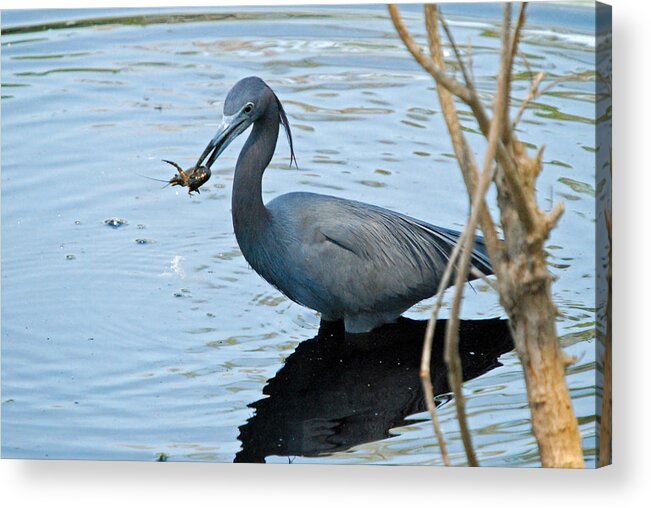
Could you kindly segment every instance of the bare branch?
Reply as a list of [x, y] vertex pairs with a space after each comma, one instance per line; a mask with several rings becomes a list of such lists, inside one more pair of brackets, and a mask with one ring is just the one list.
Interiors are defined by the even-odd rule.
[[[452, 272], [459, 254], [462, 243], [460, 239], [455, 246], [451, 254], [447, 265], [438, 287], [436, 303], [426, 329], [421, 364], [421, 378], [428, 405], [439, 443], [444, 442], [437, 423], [430, 370], [432, 344], [439, 311], [443, 300], [444, 291], [448, 287]], [[445, 88], [437, 85], [437, 90], [454, 149], [468, 187], [472, 187], [477, 171], [474, 157], [463, 134], [451, 93]], [[425, 16], [430, 54], [437, 66], [444, 71], [445, 67], [437, 24], [438, 12], [436, 7], [432, 5], [425, 5]], [[473, 460], [474, 455], [471, 445], [467, 426], [461, 425], [469, 463]], [[491, 239], [497, 246], [497, 237], [494, 226], [485, 206], [483, 215], [484, 223], [493, 233]], [[465, 415], [461, 407], [460, 419], [465, 420]], [[444, 456], [444, 463], [449, 464], [446, 452]]]
[[548, 231], [550, 231], [557, 225], [558, 221], [565, 211], [565, 207], [563, 202], [558, 202], [554, 207], [547, 217], [547, 224], [546, 226]]
[[[494, 105], [494, 116], [501, 114], [506, 120], [502, 125], [502, 129], [501, 136], [505, 145], [508, 146], [512, 134], [509, 121], [508, 123], [510, 102], [512, 67], [514, 54], [516, 50], [518, 40], [516, 36], [518, 32], [517, 26], [514, 34], [511, 33], [511, 22], [512, 4], [508, 1], [504, 6], [502, 33], [502, 44], [501, 67], [500, 74], [498, 79], [503, 79], [502, 73], [506, 73], [507, 77], [505, 87], [505, 100], [501, 101], [501, 106], [503, 111], [495, 111], [495, 107], [496, 101]], [[524, 10], [527, 4], [522, 4], [519, 21], [524, 21]]]
[[[510, 5], [505, 6], [502, 30], [502, 49], [496, 96], [493, 105], [493, 117], [491, 121], [471, 81], [461, 88], [470, 95], [456, 96], [470, 107], [488, 144], [480, 176], [472, 153], [461, 129], [453, 98], [456, 93], [439, 77], [445, 70], [438, 31], [438, 11], [434, 5], [426, 5], [425, 16], [432, 62], [438, 73], [430, 73], [435, 79], [443, 113], [471, 200], [471, 209], [468, 223], [452, 252], [441, 281], [435, 307], [426, 334], [421, 367], [424, 388], [431, 383], [429, 369], [433, 336], [444, 290], [455, 272], [455, 290], [445, 338], [445, 357], [451, 389], [454, 393], [461, 434], [470, 466], [477, 464], [465, 416], [465, 402], [461, 385], [463, 377], [459, 355], [459, 316], [465, 283], [469, 273], [477, 226], [481, 225], [500, 295], [500, 301], [510, 318], [509, 324], [524, 371], [533, 427], [543, 465], [555, 467], [580, 467], [584, 465], [579, 431], [566, 382], [564, 357], [559, 347], [554, 318], [557, 309], [551, 298], [551, 276], [545, 263], [544, 241], [563, 211], [562, 205], [558, 205], [547, 215], [538, 206], [535, 195], [535, 181], [542, 167], [542, 150], [533, 158], [527, 154], [525, 146], [517, 140], [513, 127], [521, 117], [520, 112], [512, 125], [509, 116], [510, 86], [513, 62], [525, 17], [525, 6], [521, 10], [516, 26], [512, 31]], [[494, 179], [498, 192], [497, 196], [505, 239], [500, 241], [486, 204], [485, 193]], [[540, 94], [541, 77], [532, 82], [530, 96]], [[400, 21], [396, 8], [392, 6], [392, 19]], [[470, 78], [466, 68], [464, 80]], [[416, 46], [422, 58], [422, 50]]]
[[471, 91], [466, 87], [446, 74], [441, 68], [434, 63], [432, 59], [425, 54], [420, 46], [415, 41], [409, 32], [401, 18], [396, 5], [390, 4], [388, 8], [393, 22], [398, 34], [411, 54], [422, 67], [433, 76], [436, 81], [445, 87], [458, 97], [465, 102], [470, 102], [472, 97]]
[[521, 104], [519, 109], [512, 124], [512, 129], [516, 129], [515, 128], [521, 119], [523, 114], [531, 100], [533, 100], [539, 96], [539, 86], [544, 76], [544, 72], [539, 72], [533, 80], [527, 96]]
[[522, 29], [526, 21], [526, 9], [529, 2], [522, 2], [515, 30], [511, 44], [511, 48], [510, 59], [512, 63], [514, 59], [519, 45]]
[[451, 465], [443, 437], [438, 422], [434, 400], [434, 393], [431, 378], [430, 366], [433, 342], [439, 312], [442, 305], [445, 290], [449, 285], [451, 276], [462, 246], [462, 238], [460, 238], [449, 257], [447, 265], [439, 284], [434, 307], [426, 328], [423, 350], [421, 360], [420, 375], [426, 397], [426, 403], [430, 413], [445, 465]]
[[[448, 378], [456, 401], [455, 406], [461, 434], [469, 466], [478, 466], [465, 413], [465, 400], [461, 389], [462, 377], [459, 373], [461, 365], [458, 349], [449, 349], [446, 340], [445, 355], [445, 360], [448, 367]], [[459, 157], [462, 168], [462, 172], [470, 174], [476, 179], [477, 170], [474, 157], [468, 158], [466, 152], [470, 151], [460, 128], [458, 117], [454, 103], [448, 91], [437, 87], [442, 108], [457, 153], [462, 153], [464, 157]], [[445, 68], [437, 22], [440, 15], [435, 5], [425, 5], [425, 18], [431, 55], [434, 60], [441, 68]], [[430, 347], [434, 331], [435, 322], [442, 300], [443, 292], [448, 285], [457, 258], [464, 243], [464, 237], [469, 231], [464, 232], [454, 248], [439, 286], [437, 304], [429, 323], [425, 341]], [[469, 86], [470, 90], [474, 92], [474, 86]], [[447, 336], [450, 324], [448, 320]], [[465, 79], [468, 79], [468, 75], [464, 74]], [[423, 360], [426, 352], [424, 348]], [[426, 353], [431, 355], [431, 350]]]
[[470, 265], [470, 273], [477, 278], [480, 279], [490, 287], [490, 288], [499, 293], [498, 287], [495, 282], [489, 279], [487, 275], [475, 267]]
[[592, 76], [577, 74], [573, 74], [560, 77], [552, 81], [542, 88], [537, 96], [539, 97], [545, 94], [554, 87], [561, 83], [569, 81], [584, 81], [590, 78]]
[[464, 81], [466, 85], [471, 92], [476, 95], [474, 84], [459, 51], [458, 47], [455, 42], [454, 38], [444, 17], [440, 11], [438, 13], [438, 17], [441, 24], [451, 45], [457, 61], [459, 65], [464, 78]]
[[[500, 138], [504, 135], [508, 117], [509, 87], [512, 61], [511, 57], [512, 49], [510, 42], [510, 4], [506, 4], [504, 11], [504, 21], [502, 29], [502, 52], [497, 91], [494, 106], [494, 118], [490, 129], [488, 145], [484, 160], [481, 178], [472, 199], [471, 214], [463, 234], [463, 243], [461, 258], [458, 264], [455, 279], [455, 289], [450, 316], [446, 330], [445, 345], [445, 359], [448, 365], [448, 372], [450, 384], [457, 399], [461, 393], [461, 386], [463, 379], [462, 369], [458, 351], [459, 345], [459, 317], [462, 298], [470, 266], [480, 208], [493, 177], [493, 161], [496, 156], [497, 148]], [[475, 457], [469, 457], [469, 465], [478, 465]], [[464, 404], [463, 399], [457, 401], [457, 407]], [[465, 423], [460, 419], [460, 427]]]
[[[544, 78], [544, 73], [539, 72], [533, 81], [528, 95], [521, 105], [512, 124], [514, 127], [518, 124], [526, 108], [532, 100], [535, 100], [544, 95], [557, 85], [564, 82], [575, 80], [583, 81], [589, 78], [586, 76], [578, 76], [574, 74], [558, 78], [548, 83], [542, 88], [539, 86]], [[533, 72], [525, 58], [526, 65], [530, 74]]]
[[517, 53], [519, 55], [523, 62], [526, 68], [529, 75], [529, 78], [533, 86], [533, 81], [534, 73], [530, 63], [529, 62], [526, 56], [522, 51], [518, 50]]
[[467, 54], [468, 64], [467, 66], [469, 70], [471, 81], [472, 82], [476, 81], [475, 80], [474, 69], [473, 58], [473, 54], [471, 40], [469, 39], [467, 47]]
[[[474, 193], [478, 176], [478, 169], [474, 156], [462, 131], [455, 104], [450, 91], [441, 86], [436, 86], [443, 115], [449, 131], [454, 151], [460, 166], [464, 181], [470, 195]], [[425, 18], [428, 35], [430, 53], [435, 63], [445, 72], [445, 64], [441, 48], [437, 24], [438, 10], [435, 5], [425, 4]], [[501, 252], [501, 243], [497, 235], [496, 228], [486, 205], [482, 202], [480, 221], [489, 253], [496, 256]], [[471, 90], [475, 90], [474, 83]]]
[[[436, 81], [440, 85], [467, 104], [471, 109], [484, 136], [488, 136], [491, 123], [478, 96], [465, 86], [447, 75], [440, 64], [438, 65], [430, 58], [424, 54], [422, 48], [416, 43], [403, 22], [395, 5], [389, 5], [388, 8], [396, 30], [410, 52], [418, 62]], [[520, 179], [514, 162], [503, 144], [499, 143], [497, 149], [497, 159], [500, 165], [519, 214], [526, 228], [532, 231], [534, 222], [534, 213], [522, 190]], [[426, 8], [434, 8], [432, 4], [427, 4]]]

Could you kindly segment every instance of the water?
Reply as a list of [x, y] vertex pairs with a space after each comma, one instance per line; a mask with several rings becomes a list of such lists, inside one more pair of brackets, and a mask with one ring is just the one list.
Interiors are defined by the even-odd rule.
[[[291, 190], [309, 190], [376, 203], [443, 226], [461, 228], [467, 212], [467, 199], [430, 80], [406, 53], [381, 5], [325, 8], [5, 11], [2, 27], [2, 457], [217, 461], [250, 460], [360, 464], [441, 464], [440, 456], [414, 375], [421, 330], [410, 323], [390, 332], [398, 339], [348, 345], [340, 335], [318, 334], [318, 315], [285, 299], [250, 270], [237, 248], [230, 217], [230, 189], [235, 160], [244, 139], [237, 140], [214, 165], [212, 178], [199, 197], [140, 177], [169, 178], [174, 173], [161, 158], [191, 166], [215, 132], [224, 96], [235, 81], [251, 73], [264, 77], [283, 101], [293, 128], [299, 170], [289, 168], [289, 148], [282, 138], [264, 184], [265, 200]], [[594, 137], [595, 107], [593, 15], [589, 9], [533, 5], [522, 48], [533, 68], [568, 79], [533, 104], [520, 126], [520, 138], [533, 145], [546, 144], [546, 168], [539, 181], [539, 195], [545, 208], [562, 198], [568, 210], [549, 243], [555, 298], [564, 316], [557, 324], [564, 350], [579, 359], [567, 375], [590, 466], [595, 460], [595, 369]], [[474, 442], [481, 465], [539, 466], [520, 366], [515, 354], [483, 338], [490, 333], [472, 328], [464, 361], [474, 369], [464, 386]], [[447, 9], [458, 42], [470, 42], [479, 92], [488, 100], [495, 85], [499, 10], [489, 5], [479, 14], [453, 6]], [[435, 363], [440, 418], [454, 463], [465, 463], [454, 412], [440, 363]], [[495, 297], [483, 283], [474, 283], [464, 302], [463, 319], [475, 320], [504, 316]], [[481, 154], [485, 144], [471, 118], [461, 117], [473, 147]], [[402, 10], [420, 41], [425, 40], [419, 9]], [[407, 317], [425, 321], [433, 304], [430, 299], [409, 310]], [[514, 83], [514, 97], [524, 98], [530, 83], [524, 74]]]

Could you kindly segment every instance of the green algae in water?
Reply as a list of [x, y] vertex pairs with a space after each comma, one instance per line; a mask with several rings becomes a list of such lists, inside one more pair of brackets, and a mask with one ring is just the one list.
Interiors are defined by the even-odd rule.
[[564, 184], [568, 186], [573, 190], [578, 193], [585, 194], [595, 197], [595, 191], [593, 187], [589, 184], [571, 179], [566, 177], [563, 177], [558, 179], [559, 182]]

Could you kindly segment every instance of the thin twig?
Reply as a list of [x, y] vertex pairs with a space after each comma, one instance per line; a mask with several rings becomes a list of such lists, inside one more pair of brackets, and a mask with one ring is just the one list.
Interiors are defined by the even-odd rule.
[[[451, 92], [443, 86], [437, 86], [437, 91], [443, 114], [451, 139], [453, 148], [461, 170], [464, 181], [470, 196], [474, 193], [479, 171], [472, 151], [463, 133], [457, 112]], [[441, 69], [445, 70], [445, 66], [436, 21], [438, 17], [438, 10], [434, 5], [425, 4], [425, 18], [428, 35], [430, 52], [434, 61]], [[494, 223], [486, 205], [482, 202], [482, 209], [480, 219], [481, 226], [491, 259], [495, 261], [502, 249], [501, 242], [498, 237]], [[474, 99], [479, 102], [478, 97]]]
[[[425, 333], [421, 364], [420, 374], [427, 405], [445, 464], [450, 465], [444, 440], [438, 421], [431, 378], [430, 367], [433, 339], [439, 313], [443, 300], [444, 292], [448, 285], [462, 244], [460, 240], [453, 249], [439, 284], [436, 301]], [[468, 186], [472, 185], [473, 177], [477, 172], [473, 154], [468, 145], [463, 135], [452, 97], [451, 93], [444, 86], [437, 86], [441, 106], [451, 137], [453, 147]], [[437, 10], [435, 6], [425, 5], [425, 15], [430, 54], [435, 63], [444, 71], [445, 67], [437, 24]], [[483, 216], [486, 225], [495, 230], [486, 208]]]
[[593, 77], [587, 74], [583, 74], [583, 75], [579, 73], [579, 75], [575, 74], [568, 75], [560, 77], [552, 81], [542, 88], [537, 96], [541, 96], [545, 94], [551, 89], [561, 83], [569, 81], [585, 81]]
[[[548, 228], [561, 216], [562, 208], [557, 206], [547, 217], [538, 207], [535, 198], [535, 182], [541, 168], [541, 151], [536, 159], [529, 157], [523, 144], [518, 141], [508, 118], [509, 85], [503, 81], [511, 79], [513, 56], [517, 51], [517, 36], [510, 31], [511, 7], [505, 7], [501, 65], [492, 123], [478, 96], [470, 94], [470, 102], [459, 96], [471, 109], [483, 134], [488, 140], [489, 148], [480, 177], [471, 151], [462, 133], [452, 98], [452, 91], [434, 74], [443, 112], [472, 202], [469, 222], [456, 245], [446, 270], [448, 279], [456, 266], [456, 291], [446, 335], [446, 361], [449, 366], [449, 376], [461, 376], [458, 352], [458, 318], [463, 288], [468, 272], [477, 222], [480, 222], [500, 291], [500, 301], [509, 316], [517, 351], [523, 365], [532, 417], [532, 423], [543, 465], [554, 467], [580, 467], [584, 465], [580, 436], [564, 376], [564, 364], [560, 354], [553, 319], [556, 308], [551, 299], [551, 276], [546, 268], [542, 246], [549, 233]], [[483, 214], [487, 209], [482, 191], [490, 185], [491, 177], [488, 169], [497, 171], [495, 178], [505, 238], [503, 245], [494, 239], [495, 229], [489, 231], [486, 225], [493, 220]], [[426, 6], [430, 50], [434, 46], [431, 27], [437, 24], [435, 6]], [[458, 405], [464, 405], [460, 382], [451, 382]], [[465, 439], [464, 418], [459, 418], [466, 454], [471, 449]], [[436, 322], [431, 320], [428, 327], [429, 341]], [[457, 265], [454, 261], [460, 254], [463, 258]]]
[[437, 295], [431, 316], [426, 327], [425, 337], [421, 359], [420, 375], [426, 398], [426, 403], [430, 413], [445, 465], [451, 466], [444, 440], [439, 424], [434, 401], [434, 393], [431, 378], [430, 366], [432, 351], [434, 333], [435, 333], [439, 312], [442, 306], [445, 290], [449, 285], [451, 276], [462, 246], [463, 234], [455, 245], [450, 255], [445, 269], [438, 286]]
[[[388, 5], [389, 12], [398, 34], [407, 48], [421, 66], [432, 75], [436, 82], [468, 105], [472, 111], [484, 136], [488, 137], [491, 123], [477, 94], [446, 74], [433, 60], [425, 55], [422, 49], [415, 41], [404, 24], [395, 5]], [[534, 227], [534, 212], [524, 193], [515, 163], [504, 144], [500, 142], [497, 148], [497, 158], [513, 199], [517, 211], [527, 231], [532, 231]], [[425, 7], [433, 7], [430, 3]], [[493, 240], [487, 238], [487, 243]], [[485, 235], [489, 236], [485, 230]]]
[[[448, 377], [456, 402], [457, 415], [469, 465], [474, 467], [479, 465], [474, 451], [465, 413], [465, 400], [462, 390], [463, 375], [461, 362], [459, 354], [459, 316], [461, 300], [468, 275], [469, 267], [475, 240], [475, 231], [479, 217], [480, 203], [485, 199], [485, 195], [493, 178], [492, 164], [485, 168], [472, 200], [471, 215], [464, 231], [455, 248], [462, 255], [457, 267], [455, 282], [456, 288], [450, 316], [446, 328], [444, 357], [448, 368]], [[488, 151], [486, 156], [490, 163], [494, 157], [499, 130], [492, 129]], [[448, 268], [452, 266], [449, 261]], [[464, 281], [460, 282], [463, 277]]]
[[[526, 21], [526, 11], [528, 3], [526, 2], [522, 2], [519, 13], [514, 32], [510, 38], [510, 42], [504, 41], [505, 44], [510, 44], [510, 51], [509, 51], [507, 64], [509, 71], [509, 78], [507, 87], [508, 97], [510, 97], [511, 75], [516, 53], [517, 55], [522, 30]], [[509, 113], [507, 103], [506, 119], [504, 126], [505, 131], [511, 132], [508, 120]], [[508, 13], [509, 33], [510, 31], [510, 27], [511, 5], [505, 5], [505, 9], [508, 8]]]
[[[512, 130], [510, 129], [509, 112], [511, 88], [512, 67], [518, 44], [520, 31], [525, 18], [526, 3], [522, 3], [517, 23], [514, 32], [511, 34], [511, 23], [512, 3], [504, 3], [504, 11], [502, 33], [502, 44], [503, 48], [501, 57], [503, 68], [508, 69], [508, 75], [505, 84], [505, 92], [507, 99], [500, 105], [504, 110], [499, 112], [506, 120], [502, 125], [502, 131], [501, 136], [505, 146], [509, 146], [510, 141], [512, 134]], [[498, 113], [494, 109], [494, 118]]]
[[511, 43], [510, 60], [513, 61], [517, 52], [521, 36], [521, 32], [526, 20], [526, 11], [528, 2], [522, 2], [514, 34]]
[[452, 47], [455, 56], [464, 78], [464, 81], [469, 90], [476, 94], [474, 84], [462, 58], [459, 50], [455, 42], [454, 38], [446, 21], [444, 17], [440, 11], [438, 13], [438, 18], [445, 32], [449, 42]]
[[[472, 155], [468, 156], [469, 148], [461, 130], [455, 106], [449, 92], [437, 86], [443, 112], [454, 143], [455, 152], [464, 156], [458, 158], [463, 171], [476, 175], [477, 171], [476, 164]], [[465, 230], [451, 254], [443, 276], [439, 285], [437, 303], [426, 331], [425, 343], [431, 348], [431, 343], [444, 291], [448, 286], [451, 275], [464, 242], [464, 235], [469, 233]], [[474, 451], [465, 413], [464, 397], [459, 385], [450, 382], [456, 401], [455, 406], [463, 443], [469, 465], [478, 466]], [[425, 5], [425, 12], [426, 25], [430, 50], [433, 59], [441, 68], [445, 68], [437, 22], [440, 16], [437, 8], [432, 5]], [[461, 365], [458, 348], [450, 352], [446, 347], [445, 355], [448, 368], [448, 377], [451, 381], [453, 377], [450, 373], [450, 364]], [[432, 352], [424, 347], [423, 352], [423, 363]], [[468, 87], [474, 93], [474, 85]], [[448, 362], [448, 357], [452, 357], [452, 362]], [[431, 384], [428, 372], [427, 381]], [[465, 78], [468, 79], [468, 75], [464, 74]]]
[[[459, 345], [459, 318], [461, 303], [470, 266], [475, 240], [475, 232], [479, 216], [480, 204], [485, 198], [486, 193], [493, 178], [494, 160], [496, 156], [498, 142], [505, 132], [504, 126], [508, 121], [509, 87], [512, 65], [511, 53], [513, 49], [510, 43], [511, 37], [510, 30], [510, 4], [506, 4], [504, 11], [504, 18], [502, 30], [502, 52], [497, 91], [494, 106], [494, 118], [490, 129], [488, 146], [486, 152], [480, 181], [472, 198], [471, 214], [463, 234], [463, 246], [461, 250], [461, 257], [457, 266], [455, 281], [455, 289], [450, 316], [446, 329], [445, 344], [445, 360], [447, 364], [449, 381], [457, 402], [458, 414], [462, 412], [465, 403], [462, 394], [463, 371], [458, 351]], [[472, 456], [468, 453], [469, 465], [474, 466], [479, 465], [473, 451]], [[470, 439], [470, 432], [462, 428], [462, 437]], [[466, 447], [466, 451], [473, 449], [470, 441]], [[467, 423], [459, 418], [460, 428]]]
[[415, 41], [409, 32], [401, 18], [397, 8], [394, 4], [389, 4], [388, 9], [395, 27], [399, 35], [407, 48], [412, 55], [421, 66], [434, 77], [437, 82], [441, 84], [456, 96], [465, 102], [470, 102], [472, 97], [471, 91], [465, 86], [445, 73], [440, 67], [436, 65], [432, 59], [425, 54], [423, 50]]
[[470, 274], [481, 280], [489, 286], [490, 288], [499, 293], [499, 290], [495, 282], [488, 278], [488, 276], [480, 270], [475, 267], [471, 265], [470, 268]]
[[530, 80], [533, 84], [533, 81], [534, 73], [530, 63], [526, 57], [526, 56], [523, 51], [518, 50], [518, 54], [522, 60], [526, 67], [529, 75]]
[[471, 40], [469, 39], [466, 52], [467, 52], [468, 66], [471, 82], [475, 82], [474, 66], [473, 61], [473, 53]]
[[529, 103], [533, 100], [539, 96], [539, 86], [544, 76], [544, 72], [539, 72], [533, 80], [527, 96], [522, 102], [518, 111], [512, 123], [512, 129], [515, 129], [521, 119], [521, 118]]
[[[544, 95], [557, 85], [564, 82], [575, 80], [583, 81], [589, 78], [585, 77], [573, 75], [560, 77], [548, 83], [543, 87], [541, 89], [540, 84], [544, 78], [544, 72], [539, 72], [536, 76], [531, 85], [528, 96], [525, 99], [521, 105], [512, 124], [515, 127], [519, 122], [526, 108], [533, 101]], [[531, 69], [529, 66], [529, 72], [532, 73]]]

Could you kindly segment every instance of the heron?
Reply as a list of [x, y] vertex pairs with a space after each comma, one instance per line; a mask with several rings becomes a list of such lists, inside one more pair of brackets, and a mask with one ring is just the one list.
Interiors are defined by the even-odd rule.
[[[281, 124], [286, 133], [290, 150], [290, 165], [296, 162], [290, 125], [283, 106], [274, 91], [259, 77], [253, 76], [239, 80], [228, 93], [223, 105], [223, 117], [216, 133], [199, 158], [196, 168], [204, 164], [209, 169], [230, 143], [252, 126], [251, 131], [237, 159], [232, 188], [232, 221], [237, 242], [246, 261], [260, 276], [294, 302], [319, 312], [323, 321], [344, 321], [346, 333], [367, 333], [383, 324], [393, 322], [413, 305], [436, 294], [450, 254], [461, 235], [457, 231], [433, 225], [386, 208], [334, 196], [308, 192], [290, 192], [265, 203], [262, 196], [263, 175], [274, 154]], [[471, 262], [482, 274], [493, 274], [482, 237], [477, 236]]]

